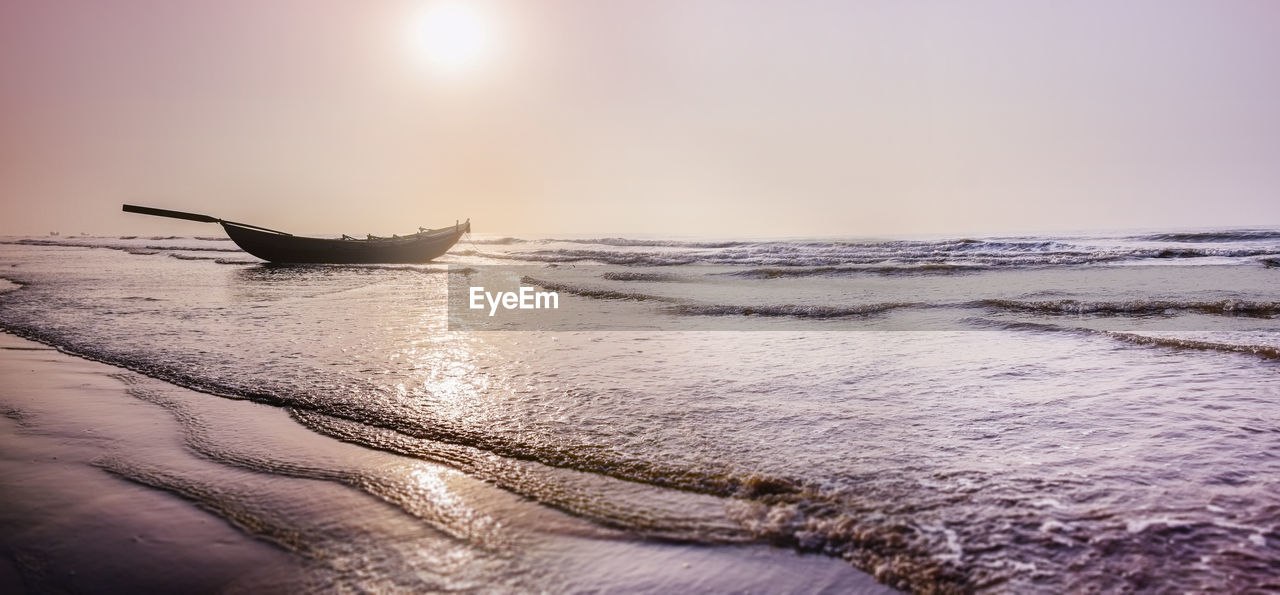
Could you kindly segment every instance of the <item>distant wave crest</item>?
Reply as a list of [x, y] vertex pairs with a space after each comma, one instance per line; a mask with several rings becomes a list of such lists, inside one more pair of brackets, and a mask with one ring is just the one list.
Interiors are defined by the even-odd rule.
[[1206, 301], [1187, 301], [1137, 300], [1121, 302], [1087, 302], [1070, 299], [1042, 301], [1022, 301], [1002, 299], [987, 299], [976, 302], [978, 306], [1007, 310], [1053, 314], [1135, 315], [1139, 316], [1162, 315], [1189, 311], [1220, 315], [1234, 315], [1270, 318], [1280, 313], [1280, 302], [1261, 302], [1234, 300]]
[[1195, 232], [1162, 233], [1134, 236], [1133, 239], [1147, 241], [1179, 242], [1190, 243], [1206, 243], [1267, 240], [1280, 240], [1280, 230], [1265, 230], [1254, 229], [1250, 230], [1234, 230]]
[[793, 305], [733, 305], [711, 304], [684, 304], [668, 307], [667, 310], [684, 315], [709, 316], [741, 316], [786, 317], [818, 319], [827, 319], [873, 315], [895, 309], [912, 307], [916, 305], [911, 303], [892, 302], [847, 306]]
[[[491, 255], [500, 258], [531, 262], [564, 263], [588, 262], [626, 266], [674, 266], [700, 264], [713, 265], [771, 267], [779, 270], [744, 272], [741, 276], [765, 278], [865, 273], [893, 274], [962, 272], [980, 267], [1026, 267], [1063, 266], [1170, 259], [1275, 257], [1280, 254], [1280, 246], [1239, 245], [1228, 242], [1194, 247], [1172, 245], [1158, 246], [1127, 244], [1086, 245], [1060, 240], [1019, 239], [904, 241], [685, 242], [604, 238], [593, 240], [557, 240], [553, 242], [577, 244], [582, 247], [548, 247]], [[808, 267], [814, 270], [804, 273], [782, 273], [783, 268]], [[850, 267], [844, 270], [831, 267]]]

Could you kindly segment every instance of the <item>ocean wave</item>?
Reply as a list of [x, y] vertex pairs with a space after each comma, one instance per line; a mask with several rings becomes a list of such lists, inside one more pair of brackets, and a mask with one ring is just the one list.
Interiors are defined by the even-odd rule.
[[886, 267], [882, 273], [894, 274], [908, 267], [917, 267], [917, 272], [943, 272], [952, 267], [971, 267], [1032, 267], [1100, 264], [1127, 261], [1208, 258], [1237, 258], [1274, 256], [1277, 250], [1268, 248], [1166, 248], [1090, 250], [1043, 250], [1023, 251], [992, 248], [951, 250], [932, 247], [924, 249], [895, 246], [854, 247], [843, 245], [808, 247], [801, 245], [753, 245], [749, 247], [706, 251], [658, 251], [563, 249], [536, 250], [487, 255], [502, 259], [552, 263], [592, 262], [612, 265], [664, 267], [696, 264], [769, 267]]
[[[196, 247], [186, 246], [148, 245], [143, 247], [150, 250], [171, 251], [219, 252], [222, 253], [241, 253], [245, 251], [238, 248], [228, 248], [206, 247], [198, 246]], [[105, 248], [110, 246], [101, 246]]]
[[945, 532], [928, 531], [908, 515], [886, 514], [882, 508], [847, 494], [810, 492], [798, 497], [771, 498], [764, 500], [740, 500], [729, 503], [730, 514], [754, 535], [775, 545], [809, 553], [819, 553], [843, 559], [874, 576], [877, 581], [903, 591], [931, 593], [968, 593], [982, 586], [1007, 580], [1015, 572], [980, 573], [964, 572], [955, 561], [947, 556], [949, 546]]
[[87, 247], [91, 248], [96, 247], [115, 249], [124, 249], [125, 247], [121, 245], [103, 244], [93, 244], [85, 242], [80, 242], [64, 240], [55, 240], [32, 238], [24, 238], [19, 240], [9, 241], [0, 241], [0, 243], [36, 246], [77, 247]]
[[527, 243], [528, 240], [512, 237], [502, 237], [504, 238], [490, 239], [481, 239], [473, 238], [468, 240], [470, 243], [482, 245], [509, 245]]
[[1182, 350], [1211, 351], [1217, 352], [1250, 355], [1270, 360], [1280, 360], [1280, 347], [1268, 345], [1225, 343], [1183, 338], [1154, 336], [1127, 332], [1100, 331], [1104, 334], [1115, 339], [1138, 345], [1154, 346]]
[[623, 247], [662, 247], [685, 248], [725, 248], [752, 244], [757, 242], [739, 241], [686, 241], [664, 240], [633, 239], [617, 237], [609, 238], [581, 239], [550, 239], [546, 242], [612, 246]]
[[[539, 447], [500, 440], [491, 435], [442, 426], [410, 427], [387, 418], [388, 425], [370, 420], [355, 420], [306, 409], [292, 409], [293, 417], [307, 427], [342, 440], [449, 465], [541, 503], [602, 524], [660, 538], [699, 543], [732, 543], [756, 539], [803, 552], [818, 553], [844, 559], [896, 588], [942, 593], [965, 592], [981, 577], [967, 576], [946, 554], [949, 550], [946, 536], [921, 527], [911, 519], [911, 509], [902, 507], [889, 514], [879, 497], [822, 488], [797, 479], [756, 473], [731, 473], [724, 470], [674, 467], [655, 461], [622, 459], [602, 453], [562, 451], [555, 447]], [[614, 499], [583, 498], [563, 483], [573, 479], [555, 475], [548, 481], [546, 470], [530, 468], [530, 463], [638, 484], [625, 491], [633, 493], [641, 486], [654, 486], [723, 498], [730, 526], [700, 518], [679, 519], [670, 513], [653, 514], [651, 501], [621, 507]]]
[[789, 317], [811, 319], [825, 319], [867, 316], [897, 309], [913, 307], [919, 304], [896, 302], [848, 306], [790, 305], [734, 305], [712, 304], [681, 304], [665, 308], [666, 311], [682, 315], [701, 316], [749, 316], [772, 317]]
[[1001, 299], [985, 299], [974, 302], [976, 306], [1008, 310], [1054, 314], [1074, 314], [1125, 315], [1140, 316], [1165, 315], [1189, 311], [1220, 315], [1270, 318], [1280, 313], [1280, 302], [1258, 302], [1238, 300], [1196, 301], [1138, 300], [1119, 302], [1084, 302], [1072, 299], [1041, 301], [1024, 301]]
[[1250, 229], [1252, 230], [1225, 230], [1219, 231], [1162, 233], [1134, 236], [1130, 239], [1144, 241], [1157, 241], [1187, 243], [1220, 243], [1244, 241], [1273, 240], [1280, 240], [1280, 230]]
[[675, 282], [685, 280], [679, 276], [657, 273], [636, 272], [618, 271], [603, 273], [602, 278], [606, 280], [617, 281], [640, 282]]
[[544, 280], [528, 276], [522, 276], [521, 282], [541, 287], [547, 290], [596, 299], [665, 302], [681, 302], [676, 298], [624, 291], [599, 288], [594, 288]]
[[[1235, 245], [1224, 241], [1222, 245], [1182, 246], [1154, 246], [1120, 242], [1101, 245], [1069, 239], [1008, 238], [976, 239], [861, 241], [831, 240], [698, 242], [615, 238], [598, 238], [587, 240], [543, 240], [538, 243], [575, 243], [582, 247], [553, 247], [508, 252], [494, 257], [535, 262], [563, 263], [590, 262], [629, 266], [671, 266], [699, 264], [768, 267], [812, 267], [867, 266], [902, 267], [921, 266], [920, 271], [944, 271], [949, 266], [1007, 266], [1022, 267], [1096, 264], [1129, 261], [1208, 258], [1274, 257], [1280, 254], [1279, 246]], [[1264, 237], [1261, 232], [1236, 236], [1253, 238]], [[884, 273], [895, 274], [894, 269], [885, 269]]]
[[217, 257], [207, 256], [199, 256], [184, 254], [177, 252], [171, 252], [167, 254], [169, 257], [181, 260], [197, 260], [214, 261], [219, 259]]
[[1227, 343], [1187, 338], [1141, 334], [1133, 332], [1114, 331], [1074, 326], [1065, 326], [1057, 324], [1026, 321], [1010, 321], [975, 318], [970, 318], [963, 321], [974, 326], [1005, 330], [1056, 333], [1066, 333], [1101, 336], [1137, 345], [1183, 350], [1208, 351], [1223, 353], [1249, 355], [1269, 360], [1280, 360], [1280, 347], [1272, 345], [1241, 343]]
[[[317, 432], [351, 443], [443, 464], [492, 483], [506, 490], [542, 504], [592, 521], [606, 527], [633, 531], [644, 536], [699, 543], [740, 543], [753, 540], [751, 535], [723, 515], [706, 515], [672, 506], [670, 497], [656, 497], [662, 487], [573, 469], [546, 465], [530, 456], [496, 456], [489, 450], [463, 442], [428, 439], [384, 427], [375, 426], [314, 411], [291, 409], [290, 414], [301, 424]], [[604, 494], [608, 497], [584, 497], [585, 494]], [[720, 512], [722, 506], [702, 506]]]
[[[62, 240], [52, 240], [29, 238], [14, 241], [0, 242], [5, 243], [36, 246], [71, 247], [118, 250], [138, 254], [153, 254], [157, 251], [198, 251], [221, 252], [243, 252], [238, 248], [226, 248], [195, 246], [167, 245], [156, 245], [150, 244], [141, 246], [125, 244], [116, 244]], [[170, 238], [151, 238], [151, 240], [176, 239], [185, 239], [176, 237]]]
[[[164, 240], [189, 239], [204, 241], [232, 241], [227, 236], [193, 236], [189, 238], [181, 236], [153, 236], [145, 239], [153, 241]], [[137, 240], [140, 236], [134, 235], [117, 236], [115, 239], [124, 240]], [[96, 236], [88, 236], [91, 237], [98, 237]]]
[[698, 263], [699, 257], [692, 255], [668, 254], [653, 252], [624, 252], [593, 250], [560, 250], [542, 250], [512, 253], [503, 255], [484, 255], [505, 259], [552, 263], [598, 262], [606, 264], [641, 266], [671, 266]]
[[833, 266], [811, 267], [773, 267], [755, 268], [725, 273], [722, 275], [755, 279], [768, 279], [798, 277], [832, 277], [869, 274], [888, 275], [935, 274], [951, 274], [975, 272], [986, 270], [992, 267], [982, 265], [966, 264], [925, 263], [912, 265], [886, 266]]
[[919, 304], [902, 302], [878, 303], [848, 306], [802, 305], [786, 304], [741, 305], [696, 303], [673, 297], [610, 289], [589, 287], [543, 280], [524, 275], [520, 282], [538, 286], [545, 289], [595, 299], [666, 303], [671, 305], [662, 308], [667, 313], [690, 316], [736, 316], [789, 317], [807, 319], [826, 319], [865, 316], [884, 312], [895, 309], [913, 307]]
[[1239, 257], [1262, 256], [1273, 254], [1277, 251], [1273, 248], [1249, 249], [1232, 249], [1228, 248], [1208, 249], [1176, 248], [1163, 248], [1152, 250], [1134, 250], [1128, 255], [1133, 258], [1154, 258], [1158, 259], [1179, 258], [1228, 257], [1234, 258]]
[[[726, 251], [705, 253], [616, 251], [600, 250], [543, 250], [512, 253], [495, 257], [507, 259], [551, 263], [568, 263], [591, 262], [611, 265], [665, 267], [697, 264], [776, 267], [829, 267], [862, 265], [907, 266], [914, 261], [928, 260], [920, 264], [947, 266], [949, 263], [935, 261], [948, 259], [948, 255], [934, 252], [843, 252], [832, 250], [804, 251], [795, 247], [768, 247], [767, 249]], [[972, 253], [963, 257], [975, 266], [1016, 265], [1083, 264], [1114, 259], [1109, 255], [1092, 255], [1084, 253], [1050, 254], [1036, 256]], [[908, 263], [903, 265], [887, 264], [895, 261]]]

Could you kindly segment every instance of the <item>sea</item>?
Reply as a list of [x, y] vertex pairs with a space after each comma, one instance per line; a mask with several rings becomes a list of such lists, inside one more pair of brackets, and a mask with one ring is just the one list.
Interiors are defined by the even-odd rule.
[[[928, 592], [1262, 591], [1280, 585], [1280, 229], [1217, 229], [988, 237], [735, 239], [727, 238], [467, 236], [443, 258], [426, 265], [291, 266], [266, 264], [221, 237], [62, 237], [0, 238], [0, 329], [201, 393], [209, 400], [250, 400], [271, 407], [308, 432], [364, 449], [438, 464], [621, 542], [685, 544], [715, 552], [760, 545], [846, 563], [894, 589]], [[421, 580], [429, 568], [434, 587], [510, 591], [608, 587], [591, 579], [547, 575], [519, 562], [524, 545], [494, 537], [502, 506], [451, 509], [435, 475], [391, 481], [371, 463], [322, 457], [305, 466], [282, 463], [273, 445], [247, 443], [230, 453], [207, 447], [201, 457], [256, 474], [307, 478], [364, 493], [437, 528], [449, 538], [414, 559], [353, 535], [288, 530], [286, 503], [233, 504], [211, 477], [160, 473], [119, 453], [104, 467], [123, 478], [192, 499], [242, 528], [325, 560], [359, 552], [359, 564], [329, 564], [329, 585], [371, 589]], [[556, 309], [494, 313], [469, 307], [467, 289], [497, 278], [558, 294]], [[235, 433], [233, 418], [178, 416], [194, 435]]]

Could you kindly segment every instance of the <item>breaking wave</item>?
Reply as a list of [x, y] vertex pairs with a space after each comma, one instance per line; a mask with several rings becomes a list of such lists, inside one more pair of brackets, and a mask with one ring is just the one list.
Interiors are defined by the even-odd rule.
[[[879, 272], [891, 274], [915, 266], [917, 272], [949, 272], [964, 267], [1019, 267], [1062, 266], [1172, 259], [1268, 257], [1280, 254], [1280, 247], [1243, 247], [1239, 246], [1205, 247], [1096, 247], [1075, 245], [1057, 241], [982, 241], [963, 239], [941, 242], [781, 242], [709, 244], [697, 246], [679, 246], [674, 243], [632, 242], [609, 248], [551, 248], [510, 252], [490, 256], [532, 262], [561, 263], [589, 262], [628, 266], [673, 266], [697, 264], [765, 267], [868, 267], [887, 267]], [[827, 269], [821, 274], [831, 274], [838, 271]], [[662, 249], [631, 249], [637, 247]]]
[[551, 239], [546, 242], [627, 247], [661, 247], [684, 248], [723, 248], [749, 245], [753, 242], [735, 241], [685, 241], [663, 240], [633, 239], [617, 237], [609, 238], [583, 239]]
[[1137, 345], [1179, 350], [1207, 351], [1222, 353], [1248, 355], [1270, 360], [1280, 360], [1280, 346], [1262, 344], [1240, 343], [1230, 343], [1182, 337], [1150, 335], [1132, 332], [1116, 331], [1029, 321], [1010, 321], [970, 318], [965, 321], [974, 326], [1006, 330], [1038, 332], [1066, 333], [1101, 336]]
[[1167, 233], [1133, 236], [1132, 239], [1143, 241], [1155, 241], [1193, 243], [1203, 243], [1272, 240], [1280, 240], [1280, 230], [1267, 230], [1256, 229], [1252, 230], [1234, 230], [1195, 232]]
[[619, 271], [617, 272], [607, 272], [602, 275], [602, 279], [616, 281], [643, 282], [675, 282], [685, 280], [679, 276], [657, 273], [633, 272]]
[[833, 266], [811, 267], [776, 267], [754, 268], [723, 273], [725, 275], [753, 279], [767, 279], [801, 277], [833, 277], [870, 274], [886, 275], [937, 274], [957, 274], [989, 270], [990, 266], [961, 264], [917, 264], [915, 265], [889, 266]]
[[1280, 360], [1280, 347], [1268, 345], [1225, 343], [1185, 338], [1155, 336], [1133, 333], [1109, 331], [1101, 331], [1106, 335], [1119, 340], [1134, 344], [1161, 347], [1184, 350], [1213, 351], [1218, 352], [1251, 355], [1271, 360]]
[[504, 255], [485, 255], [501, 258], [536, 262], [559, 263], [594, 262], [616, 265], [651, 266], [670, 266], [692, 264], [699, 261], [698, 257], [685, 255], [656, 253], [620, 252], [597, 250], [574, 250], [561, 249], [557, 250], [543, 250], [513, 253]]
[[587, 287], [565, 283], [553, 282], [526, 276], [521, 279], [522, 283], [537, 285], [545, 289], [594, 299], [665, 303], [670, 304], [661, 310], [670, 314], [690, 316], [738, 316], [787, 317], [807, 319], [829, 319], [866, 316], [897, 309], [920, 306], [916, 303], [895, 302], [842, 306], [787, 304], [738, 305], [697, 303], [673, 297], [610, 289]]

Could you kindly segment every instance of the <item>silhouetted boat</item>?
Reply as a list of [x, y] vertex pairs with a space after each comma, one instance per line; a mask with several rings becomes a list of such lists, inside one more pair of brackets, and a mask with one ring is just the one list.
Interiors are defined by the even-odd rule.
[[209, 216], [126, 204], [122, 209], [127, 212], [220, 224], [232, 241], [245, 251], [261, 259], [276, 263], [353, 264], [386, 263], [425, 263], [444, 254], [470, 229], [469, 220], [451, 227], [432, 230], [420, 228], [418, 233], [387, 238], [370, 236], [365, 239], [356, 239], [344, 235], [342, 239], [333, 239], [298, 236], [257, 226], [224, 220]]

